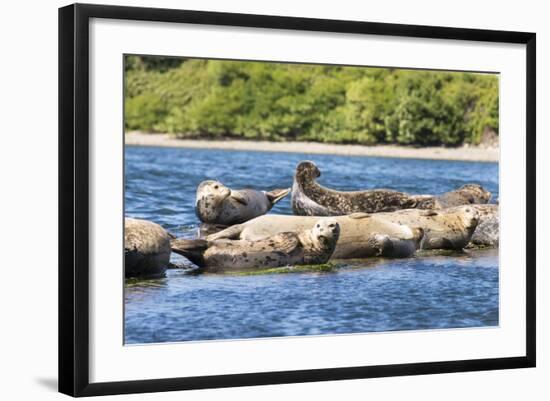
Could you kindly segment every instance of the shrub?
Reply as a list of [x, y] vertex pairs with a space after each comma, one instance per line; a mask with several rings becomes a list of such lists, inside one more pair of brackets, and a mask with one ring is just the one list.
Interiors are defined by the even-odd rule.
[[169, 132], [181, 137], [236, 137], [275, 140], [306, 140], [327, 142], [372, 144], [383, 143], [396, 143], [406, 145], [438, 145], [455, 146], [464, 143], [479, 143], [485, 130], [498, 131], [498, 77], [494, 75], [451, 72], [404, 70], [385, 68], [346, 67], [274, 63], [183, 59], [128, 56], [125, 63], [126, 129]]

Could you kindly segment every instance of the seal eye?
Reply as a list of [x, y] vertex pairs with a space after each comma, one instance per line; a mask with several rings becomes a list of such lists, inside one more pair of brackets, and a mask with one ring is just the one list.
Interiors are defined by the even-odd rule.
[[219, 187], [220, 186], [216, 185], [215, 184], [214, 189], [219, 189]]
[[321, 226], [318, 224], [315, 226], [318, 228]]

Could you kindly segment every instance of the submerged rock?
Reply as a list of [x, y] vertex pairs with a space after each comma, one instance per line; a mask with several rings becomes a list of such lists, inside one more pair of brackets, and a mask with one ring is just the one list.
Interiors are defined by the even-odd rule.
[[159, 225], [153, 222], [125, 217], [124, 245], [125, 257], [125, 277], [158, 277], [163, 275], [166, 269], [169, 264], [171, 251], [170, 240], [171, 238], [167, 231]]

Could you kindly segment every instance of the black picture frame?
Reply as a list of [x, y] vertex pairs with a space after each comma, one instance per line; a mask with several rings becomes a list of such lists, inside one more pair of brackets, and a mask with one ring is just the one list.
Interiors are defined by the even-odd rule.
[[[536, 264], [535, 226], [536, 216], [535, 148], [536, 94], [536, 33], [424, 26], [243, 14], [98, 5], [74, 4], [59, 9], [59, 342], [59, 391], [72, 396], [83, 396], [164, 391], [351, 379], [534, 367], [536, 362], [535, 268]], [[526, 113], [527, 151], [526, 270], [526, 352], [524, 356], [516, 357], [388, 365], [222, 375], [95, 383], [89, 382], [89, 265], [89, 181], [89, 133], [88, 100], [89, 22], [91, 18], [150, 21], [245, 27], [411, 37], [526, 44]]]

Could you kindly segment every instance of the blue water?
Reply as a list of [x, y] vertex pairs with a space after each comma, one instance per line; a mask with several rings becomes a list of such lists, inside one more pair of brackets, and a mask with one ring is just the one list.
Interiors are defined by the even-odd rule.
[[[498, 326], [498, 250], [485, 250], [449, 254], [425, 253], [403, 260], [381, 259], [357, 260], [338, 263], [332, 272], [310, 272], [245, 276], [196, 274], [190, 269], [168, 270], [166, 277], [158, 280], [127, 281], [125, 291], [125, 340], [126, 344], [141, 343], [367, 332], [379, 331]], [[471, 182], [479, 183], [493, 193], [493, 199], [498, 198], [498, 163], [484, 163], [282, 153], [127, 147], [125, 155], [125, 215], [155, 221], [177, 236], [192, 237], [197, 233], [198, 221], [194, 214], [194, 198], [197, 185], [204, 179], [216, 179], [231, 187], [265, 189], [291, 187], [294, 167], [301, 160], [313, 160], [322, 172], [319, 183], [343, 190], [387, 188], [414, 193], [432, 194], [445, 192]], [[273, 213], [292, 214], [289, 196], [274, 207]], [[191, 263], [176, 255], [172, 262], [191, 268]]]

